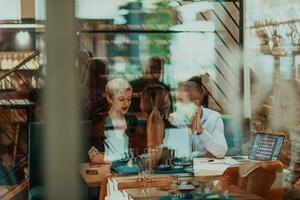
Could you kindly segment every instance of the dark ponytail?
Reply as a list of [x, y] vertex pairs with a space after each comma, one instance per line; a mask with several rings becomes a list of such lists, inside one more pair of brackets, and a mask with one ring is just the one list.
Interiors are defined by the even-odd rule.
[[163, 86], [156, 84], [152, 85], [150, 85], [143, 90], [141, 97], [141, 107], [142, 111], [148, 114], [147, 123], [147, 139], [148, 147], [158, 147], [162, 144], [164, 136], [164, 123], [163, 118], [167, 116], [169, 112], [171, 107], [171, 103], [169, 97], [169, 93]]

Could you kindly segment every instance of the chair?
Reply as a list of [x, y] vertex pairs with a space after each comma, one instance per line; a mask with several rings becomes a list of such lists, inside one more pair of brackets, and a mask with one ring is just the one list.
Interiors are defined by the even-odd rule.
[[42, 189], [43, 182], [42, 179], [42, 171], [43, 167], [42, 156], [44, 153], [43, 149], [44, 145], [43, 134], [43, 123], [39, 122], [34, 122], [29, 124], [29, 177], [29, 197], [31, 200], [42, 199], [44, 195]]
[[[44, 140], [44, 122], [33, 122], [29, 124], [29, 199], [31, 200], [44, 199], [43, 182], [43, 168]], [[91, 121], [82, 121], [80, 125], [82, 134], [82, 143], [83, 147], [82, 152], [81, 162], [89, 162], [89, 158], [87, 153], [89, 146], [89, 136], [91, 125]]]
[[130, 134], [129, 135], [129, 140], [130, 144], [129, 144], [131, 148], [135, 148], [137, 149], [139, 153], [143, 153], [144, 149], [147, 148], [147, 143], [146, 126], [146, 120], [140, 119], [137, 122], [137, 126], [134, 133]]
[[228, 146], [228, 150], [226, 154], [226, 156], [230, 156], [243, 155], [242, 145], [243, 143], [242, 133], [242, 129], [240, 123], [231, 116], [226, 115], [222, 116], [222, 117], [224, 125], [224, 132], [226, 141]]
[[276, 197], [272, 193], [271, 187], [275, 180], [277, 171], [283, 171], [283, 164], [279, 161], [275, 161], [267, 161], [263, 162], [246, 164], [242, 164], [238, 167], [232, 167], [227, 169], [223, 174], [220, 182], [220, 186], [221, 190], [227, 190], [234, 193], [241, 192], [245, 191], [253, 193], [264, 198], [270, 199], [274, 199]]

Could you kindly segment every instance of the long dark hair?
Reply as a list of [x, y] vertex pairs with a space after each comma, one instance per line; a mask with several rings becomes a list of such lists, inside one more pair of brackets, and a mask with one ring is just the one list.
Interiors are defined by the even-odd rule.
[[169, 93], [163, 86], [156, 84], [152, 85], [150, 85], [143, 90], [141, 97], [141, 108], [143, 112], [147, 113], [148, 116], [147, 121], [147, 137], [148, 147], [157, 147], [161, 145], [162, 143], [164, 135], [164, 125], [163, 118], [167, 118], [168, 115], [171, 109], [171, 103], [169, 97]]
[[[84, 106], [82, 107], [84, 115], [88, 118], [90, 118], [96, 113], [101, 112], [105, 112], [106, 110], [107, 104], [106, 100], [104, 96], [105, 87], [108, 81], [108, 77], [109, 71], [107, 63], [103, 60], [98, 58], [90, 58], [87, 62], [85, 71], [82, 76], [81, 81], [82, 84], [81, 93]], [[104, 104], [106, 105], [101, 105]]]

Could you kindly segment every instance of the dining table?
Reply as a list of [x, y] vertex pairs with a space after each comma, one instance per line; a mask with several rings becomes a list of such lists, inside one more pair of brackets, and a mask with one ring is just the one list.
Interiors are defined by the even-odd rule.
[[[280, 200], [284, 191], [285, 185], [284, 181], [287, 170], [283, 169], [280, 161], [254, 161], [249, 160], [245, 157], [245, 162], [238, 161], [228, 157], [222, 159], [202, 158], [196, 158], [189, 160], [177, 158], [172, 161], [172, 165], [168, 166], [164, 164], [158, 166], [147, 172], [142, 172], [139, 165], [134, 162], [127, 160], [121, 160], [106, 164], [81, 163], [80, 168], [80, 173], [86, 184], [90, 187], [100, 187], [99, 200], [112, 200], [116, 199], [123, 200], [149, 200], [160, 199], [158, 200], [194, 199], [267, 199], [262, 194], [246, 187], [241, 187], [237, 184], [228, 183], [228, 178], [232, 179], [232, 172], [235, 172], [235, 174], [244, 180], [249, 174], [254, 173], [259, 169], [267, 168], [271, 166], [275, 173], [275, 179], [270, 180], [271, 184], [269, 189]], [[88, 174], [88, 170], [98, 171], [96, 173]]]

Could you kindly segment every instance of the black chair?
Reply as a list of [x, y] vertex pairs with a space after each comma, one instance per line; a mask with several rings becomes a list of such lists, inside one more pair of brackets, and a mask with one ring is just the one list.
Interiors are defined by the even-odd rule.
[[[43, 170], [44, 140], [44, 122], [33, 122], [29, 124], [29, 200], [39, 200], [44, 199], [43, 182]], [[80, 125], [81, 125], [82, 145], [83, 146], [82, 151], [83, 154], [81, 158], [81, 162], [89, 162], [88, 152], [89, 144], [89, 138], [91, 125], [91, 121], [82, 121]]]
[[34, 122], [29, 124], [29, 132], [28, 130], [29, 136], [29, 199], [33, 200], [42, 199], [43, 199], [44, 196], [43, 187], [42, 188], [43, 182], [42, 178], [43, 174], [42, 171], [43, 167], [42, 156], [44, 153], [44, 149], [43, 130], [44, 128], [43, 123], [39, 122]]

